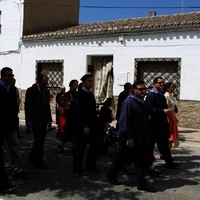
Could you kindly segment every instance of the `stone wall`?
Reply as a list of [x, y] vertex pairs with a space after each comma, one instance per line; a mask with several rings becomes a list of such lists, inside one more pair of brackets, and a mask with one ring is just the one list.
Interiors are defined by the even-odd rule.
[[178, 108], [178, 112], [177, 116], [179, 120], [179, 124], [177, 124], [181, 127], [190, 128], [200, 128], [200, 101], [194, 101], [184, 100], [180, 100], [177, 104]]

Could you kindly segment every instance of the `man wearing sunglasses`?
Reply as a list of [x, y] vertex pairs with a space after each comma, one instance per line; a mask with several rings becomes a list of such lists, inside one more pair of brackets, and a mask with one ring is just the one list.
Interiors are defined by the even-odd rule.
[[173, 162], [173, 158], [172, 158], [170, 150], [168, 146], [169, 144], [168, 140], [169, 136], [169, 124], [167, 118], [167, 113], [172, 112], [168, 107], [163, 93], [164, 85], [164, 81], [162, 77], [155, 77], [153, 81], [153, 89], [148, 93], [146, 98], [145, 101], [150, 117], [149, 123], [150, 133], [150, 143], [152, 154], [153, 156], [153, 152], [155, 144], [156, 143], [161, 155], [162, 155], [164, 159], [166, 164], [166, 168], [171, 169], [177, 168], [181, 164]]
[[0, 192], [8, 192], [17, 187], [16, 185], [11, 185], [8, 180], [7, 175], [5, 168], [3, 156], [3, 146], [5, 139], [6, 139], [9, 149], [12, 161], [13, 169], [13, 175], [22, 175], [22, 165], [20, 153], [18, 146], [17, 130], [18, 126], [18, 113], [17, 96], [16, 89], [15, 87], [11, 85], [13, 77], [13, 71], [12, 69], [8, 67], [4, 67], [1, 71], [0, 88]]
[[138, 184], [137, 190], [143, 190], [149, 192], [156, 192], [156, 189], [152, 187], [148, 184], [146, 179], [144, 175], [145, 169], [147, 165], [147, 161], [149, 144], [148, 121], [148, 116], [147, 112], [146, 107], [143, 100], [146, 94], [147, 89], [145, 85], [144, 81], [134, 81], [132, 93], [123, 101], [121, 109], [121, 113], [119, 117], [117, 134], [119, 135], [120, 141], [121, 147], [120, 145], [120, 150], [115, 159], [109, 171], [106, 175], [111, 184], [115, 185], [119, 185], [121, 183], [117, 180], [117, 176], [123, 167], [124, 163], [131, 154], [135, 167], [135, 173]]

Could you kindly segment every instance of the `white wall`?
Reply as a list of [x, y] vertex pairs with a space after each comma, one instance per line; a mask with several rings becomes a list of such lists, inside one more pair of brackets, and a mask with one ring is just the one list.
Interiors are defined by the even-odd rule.
[[19, 38], [20, 39], [22, 35], [22, 29], [23, 9], [23, 3], [19, 0], [3, 0], [5, 1], [0, 1], [1, 19], [1, 25], [2, 25], [0, 37], [0, 52], [5, 51], [18, 49]]
[[[189, 32], [185, 31], [186, 32], [166, 33], [157, 33], [153, 34], [125, 36], [126, 43], [125, 45], [120, 43], [117, 36], [110, 37], [83, 39], [32, 42], [24, 42], [22, 49], [20, 58], [13, 56], [12, 62], [12, 66], [17, 66], [20, 68], [14, 67], [15, 73], [17, 76], [18, 87], [25, 89], [31, 85], [35, 79], [35, 72], [36, 60], [56, 60], [60, 59], [64, 60], [64, 85], [67, 87], [70, 80], [75, 78], [79, 80], [82, 75], [85, 74], [88, 63], [88, 56], [101, 55], [113, 55], [114, 61], [114, 95], [118, 95], [123, 90], [123, 86], [119, 86], [120, 80], [120, 74], [124, 73], [128, 75], [127, 81], [133, 82], [134, 76], [134, 66], [135, 58], [181, 58], [181, 76], [180, 99], [185, 100], [200, 100], [199, 90], [200, 86], [199, 80], [200, 68], [200, 33], [197, 31], [193, 31]], [[101, 40], [101, 46], [97, 45]]]
[[1, 23], [0, 44], [0, 69], [5, 66], [16, 67], [20, 66], [20, 39], [22, 35], [22, 31], [23, 11], [23, 2], [20, 0], [1, 0], [0, 3], [1, 19]]

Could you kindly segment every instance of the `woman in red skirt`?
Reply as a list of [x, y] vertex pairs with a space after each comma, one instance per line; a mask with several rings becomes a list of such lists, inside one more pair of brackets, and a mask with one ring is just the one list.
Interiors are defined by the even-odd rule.
[[69, 90], [69, 91], [63, 94], [60, 98], [60, 117], [58, 123], [58, 129], [56, 137], [57, 138], [60, 140], [58, 147], [60, 150], [60, 152], [64, 152], [64, 146], [66, 142], [72, 142], [72, 145], [74, 141], [73, 130], [73, 107], [73, 102], [74, 96], [78, 87], [78, 81], [76, 80], [71, 80], [69, 84], [70, 89]]

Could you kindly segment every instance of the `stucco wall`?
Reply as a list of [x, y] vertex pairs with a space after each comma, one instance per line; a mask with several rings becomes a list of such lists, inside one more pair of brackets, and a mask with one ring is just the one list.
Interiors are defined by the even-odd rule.
[[[200, 74], [200, 67], [198, 67], [198, 63], [200, 63], [200, 59], [199, 55], [200, 49], [199, 42], [200, 44], [200, 34], [198, 31], [192, 32], [183, 32], [156, 34], [126, 36], [126, 46], [118, 42], [118, 35], [111, 38], [105, 37], [99, 38], [83, 39], [69, 40], [47, 41], [36, 42], [32, 43], [25, 41], [22, 50], [22, 54], [20, 70], [21, 77], [25, 78], [18, 81], [21, 88], [25, 88], [34, 81], [36, 60], [45, 60], [64, 59], [64, 85], [68, 85], [69, 81], [73, 78], [78, 79], [85, 73], [88, 63], [88, 56], [105, 55], [113, 55], [114, 81], [114, 95], [118, 95], [123, 89], [123, 85], [121, 85], [120, 74], [122, 72], [127, 74], [127, 79], [123, 81], [133, 82], [134, 76], [134, 72], [135, 58], [181, 58], [181, 77], [180, 81], [181, 85], [180, 90], [180, 99], [191, 100], [200, 100], [200, 95], [196, 92], [199, 88], [199, 83], [197, 75]], [[100, 40], [101, 42], [101, 46], [97, 45]], [[194, 84], [188, 84], [192, 80]]]
[[[198, 31], [192, 32], [183, 32], [156, 34], [126, 36], [126, 45], [121, 44], [118, 40], [118, 36], [114, 36], [111, 38], [106, 37], [85, 39], [65, 40], [32, 42], [24, 42], [20, 54], [12, 54], [0, 56], [0, 68], [6, 65], [13, 68], [17, 81], [16, 85], [21, 88], [24, 89], [32, 85], [35, 80], [35, 74], [36, 60], [57, 60], [61, 59], [64, 60], [64, 84], [66, 87], [71, 79], [76, 79], [80, 80], [81, 76], [86, 73], [88, 62], [88, 56], [105, 55], [113, 55], [114, 81], [114, 86], [113, 90], [116, 97], [123, 89], [120, 78], [120, 73], [126, 73], [127, 77], [125, 81], [133, 82], [134, 76], [134, 72], [135, 58], [181, 58], [180, 95], [180, 99], [189, 100], [200, 100], [200, 96], [198, 92], [199, 87], [198, 74], [200, 74], [200, 67], [198, 67], [200, 60], [199, 51], [200, 53], [200, 34]], [[97, 45], [100, 40], [102, 42], [101, 46]], [[188, 84], [192, 81], [193, 84]]]
[[[3, 0], [5, 1], [0, 1], [1, 19], [1, 24], [0, 43], [0, 56], [12, 52], [16, 54], [19, 49], [19, 43], [22, 33], [23, 10], [23, 4], [19, 3], [22, 1], [7, 0]], [[1, 58], [0, 60], [1, 62]]]

